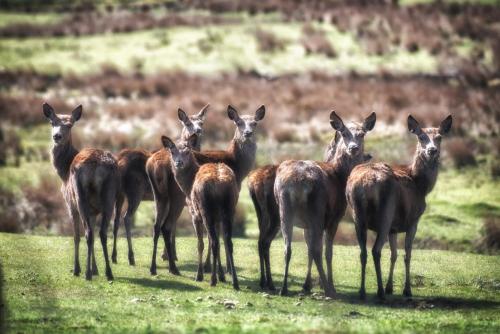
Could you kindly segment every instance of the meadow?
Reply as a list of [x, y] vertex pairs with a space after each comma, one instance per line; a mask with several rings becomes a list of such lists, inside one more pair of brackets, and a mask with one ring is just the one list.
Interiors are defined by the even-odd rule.
[[[7, 1], [0, 10], [0, 280], [0, 321], [9, 332], [66, 332], [71, 330], [101, 332], [493, 332], [499, 331], [500, 173], [500, 34], [498, 1], [443, 1], [411, 0], [367, 4], [363, 1], [276, 1], [256, 2], [244, 0], [170, 1]], [[325, 301], [316, 279], [312, 296], [299, 293], [305, 275], [306, 253], [301, 230], [295, 228], [291, 271], [292, 297], [285, 298], [259, 289], [257, 252], [258, 222], [244, 179], [236, 215], [235, 242], [236, 262], [242, 290], [235, 293], [227, 283], [211, 289], [206, 278], [201, 284], [194, 281], [196, 247], [190, 216], [185, 209], [178, 223], [180, 278], [169, 275], [162, 261], [155, 278], [148, 274], [155, 203], [142, 202], [133, 222], [137, 266], [127, 266], [124, 229], [120, 226], [119, 263], [113, 266], [116, 280], [111, 284], [104, 279], [101, 252], [97, 251], [101, 275], [91, 283], [71, 276], [72, 229], [60, 192], [61, 183], [50, 162], [50, 128], [40, 108], [46, 100], [60, 113], [69, 113], [77, 104], [83, 104], [83, 116], [72, 132], [76, 147], [99, 147], [116, 153], [125, 148], [160, 149], [160, 135], [179, 136], [178, 106], [191, 114], [210, 102], [201, 149], [225, 149], [235, 130], [225, 111], [229, 103], [244, 114], [253, 112], [260, 104], [266, 105], [266, 117], [258, 126], [256, 167], [292, 158], [321, 160], [334, 132], [327, 120], [332, 109], [346, 120], [359, 121], [375, 110], [378, 124], [365, 138], [365, 149], [375, 160], [397, 164], [411, 163], [417, 139], [405, 127], [408, 114], [414, 115], [424, 126], [435, 126], [450, 113], [454, 116], [452, 134], [443, 140], [440, 173], [417, 232], [412, 266], [414, 299], [403, 299], [403, 250], [396, 266], [395, 295], [382, 304], [375, 301], [375, 277], [370, 255], [368, 265], [368, 301], [358, 301], [359, 267], [358, 249], [350, 212], [345, 215], [335, 239], [334, 272], [339, 297]], [[280, 233], [272, 244], [272, 268], [277, 288], [282, 278], [283, 242]], [[383, 273], [388, 273], [388, 249], [383, 252]]]

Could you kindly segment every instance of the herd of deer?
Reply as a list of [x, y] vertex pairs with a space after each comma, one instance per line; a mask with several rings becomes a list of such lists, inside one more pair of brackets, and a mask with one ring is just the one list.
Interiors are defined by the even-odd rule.
[[[137, 149], [124, 149], [116, 156], [99, 149], [84, 149], [79, 151], [72, 145], [71, 128], [82, 116], [82, 107], [78, 106], [70, 115], [58, 115], [50, 105], [45, 103], [42, 111], [52, 125], [52, 162], [63, 183], [62, 192], [74, 226], [74, 275], [78, 276], [81, 271], [79, 262], [80, 220], [84, 227], [87, 247], [86, 280], [98, 273], [94, 253], [94, 228], [99, 218], [100, 222], [99, 236], [103, 247], [107, 279], [113, 279], [107, 248], [107, 228], [114, 211], [114, 242], [111, 259], [116, 264], [117, 253], [116, 244], [123, 203], [127, 201], [127, 209], [123, 217], [129, 249], [128, 257], [130, 266], [135, 264], [131, 235], [131, 220], [141, 201], [154, 199], [156, 206], [151, 274], [156, 275], [157, 243], [161, 233], [165, 243], [164, 255], [168, 262], [170, 273], [180, 275], [176, 266], [175, 227], [183, 208], [187, 204], [198, 240], [198, 266], [196, 281], [202, 281], [204, 272], [211, 271], [211, 285], [225, 281], [225, 272], [221, 264], [218, 234], [222, 231], [226, 253], [227, 272], [231, 274], [234, 289], [239, 289], [233, 256], [232, 223], [242, 181], [247, 175], [250, 193], [257, 214], [260, 232], [258, 247], [260, 262], [260, 287], [275, 290], [272, 278], [269, 252], [271, 243], [280, 229], [285, 243], [285, 268], [281, 294], [286, 296], [293, 227], [303, 228], [308, 251], [308, 269], [303, 289], [309, 292], [312, 286], [311, 271], [313, 260], [316, 265], [325, 295], [331, 297], [335, 295], [332, 268], [332, 252], [334, 236], [348, 204], [352, 207], [358, 243], [361, 249], [361, 280], [360, 297], [365, 299], [365, 281], [367, 228], [378, 234], [372, 250], [376, 271], [379, 299], [393, 293], [393, 275], [397, 254], [397, 233], [405, 233], [405, 256], [406, 278], [403, 294], [411, 297], [410, 266], [412, 246], [419, 219], [425, 209], [425, 198], [436, 182], [439, 162], [441, 137], [451, 130], [452, 116], [445, 118], [437, 128], [422, 128], [412, 116], [408, 116], [408, 130], [417, 136], [418, 141], [413, 163], [407, 166], [392, 166], [382, 163], [370, 163], [371, 156], [364, 153], [364, 136], [375, 127], [376, 114], [372, 113], [361, 123], [345, 124], [335, 112], [330, 113], [330, 123], [336, 134], [326, 149], [324, 162], [305, 160], [287, 160], [278, 165], [268, 165], [251, 171], [255, 162], [256, 148], [255, 132], [257, 125], [265, 116], [265, 106], [258, 108], [254, 115], [240, 116], [232, 106], [228, 106], [227, 114], [237, 127], [227, 150], [217, 151], [200, 151], [203, 127], [208, 105], [191, 117], [179, 108], [178, 116], [183, 126], [180, 140], [176, 143], [166, 136], [160, 137], [164, 148], [153, 152]], [[386, 239], [390, 239], [391, 263], [387, 286], [383, 288], [380, 264], [381, 251]], [[203, 229], [208, 232], [209, 252], [203, 265]], [[326, 275], [322, 263], [323, 235], [327, 268]]]

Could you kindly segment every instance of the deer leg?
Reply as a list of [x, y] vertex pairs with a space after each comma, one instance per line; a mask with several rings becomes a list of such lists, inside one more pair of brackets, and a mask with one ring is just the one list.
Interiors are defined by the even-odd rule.
[[161, 228], [164, 224], [168, 211], [169, 205], [168, 201], [157, 200], [155, 196], [156, 208], [156, 216], [153, 233], [153, 250], [152, 261], [151, 265], [150, 270], [151, 275], [157, 275], [157, 266], [156, 261], [157, 247], [159, 236], [160, 236]]
[[257, 217], [258, 222], [259, 234], [258, 247], [260, 270], [260, 285], [261, 289], [265, 289], [267, 284], [265, 268], [265, 254], [264, 256], [265, 250], [264, 241], [267, 230], [267, 226], [264, 221], [263, 217], [263, 213], [260, 204], [256, 195], [252, 188], [250, 188], [250, 193]]
[[74, 264], [73, 275], [75, 276], [79, 276], [81, 272], [81, 269], [79, 259], [79, 255], [80, 233], [80, 229], [79, 225], [80, 221], [80, 218], [76, 209], [71, 208], [70, 211], [71, 218], [73, 223], [74, 241]]
[[314, 228], [310, 231], [309, 238], [310, 238], [309, 245], [310, 245], [309, 249], [310, 255], [313, 259], [316, 265], [320, 278], [320, 282], [322, 283], [325, 294], [325, 296], [334, 298], [335, 294], [331, 287], [327, 282], [327, 278], [324, 271], [322, 259], [323, 243], [322, 236], [323, 238], [323, 232]]
[[325, 246], [325, 253], [327, 269], [327, 277], [328, 285], [329, 285], [335, 294], [336, 291], [334, 286], [333, 277], [332, 263], [333, 255], [333, 243], [334, 239], [338, 226], [338, 224], [333, 224], [335, 225], [331, 229], [326, 231]]
[[86, 280], [92, 280], [92, 268], [91, 270], [92, 265], [92, 261], [93, 245], [94, 237], [92, 227], [90, 227], [87, 223], [86, 229], [85, 236], [86, 234], [87, 248], [87, 254], [86, 275]]
[[223, 217], [223, 222], [222, 220], [224, 237], [224, 242], [226, 253], [227, 261], [228, 259], [227, 265], [230, 269], [231, 274], [232, 278], [232, 285], [235, 290], [239, 290], [239, 285], [235, 268], [234, 261], [233, 253], [232, 232], [232, 213], [227, 217]]
[[[219, 249], [217, 261], [218, 275], [220, 283], [221, 282], [226, 282], [224, 268], [222, 265], [221, 261], [221, 257], [220, 246]], [[224, 243], [225, 247], [226, 253], [226, 265], [229, 266], [229, 263], [228, 258], [226, 246]], [[228, 266], [227, 270], [228, 269], [227, 271], [230, 275], [230, 269]], [[217, 231], [218, 236], [220, 232], [221, 231]]]
[[100, 238], [103, 250], [103, 253], [105, 261], [105, 268], [106, 276], [108, 280], [112, 280], [114, 279], [111, 268], [108, 254], [107, 243], [107, 232], [109, 221], [109, 217], [107, 214], [103, 214], [100, 230]]
[[166, 245], [168, 258], [169, 266], [169, 272], [174, 275], [180, 275], [180, 273], [176, 266], [172, 250], [172, 242], [171, 231], [169, 228], [168, 224], [164, 224], [161, 228], [162, 234]]
[[126, 232], [126, 236], [128, 245], [128, 255], [129, 265], [135, 265], [135, 258], [133, 250], [132, 241], [131, 229], [133, 218], [140, 204], [141, 199], [144, 195], [143, 192], [138, 192], [134, 194], [127, 194], [128, 201], [128, 205], [127, 210], [124, 217], [124, 223]]
[[265, 253], [264, 246], [264, 242], [263, 238], [262, 233], [259, 235], [258, 246], [259, 259], [260, 267], [260, 285], [261, 289], [265, 288], [267, 284], [265, 270], [265, 258], [264, 251]]
[[414, 224], [413, 228], [406, 233], [405, 240], [405, 256], [404, 260], [405, 264], [405, 284], [403, 292], [404, 297], [412, 297], [411, 287], [410, 272], [410, 265], [413, 241], [416, 233], [416, 224]]
[[211, 258], [212, 252], [211, 254], [212, 246], [212, 242], [209, 236], [208, 239], [208, 249], [210, 250], [207, 254], [204, 266], [205, 273], [206, 272], [208, 273], [211, 272]]
[[377, 295], [380, 300], [385, 300], [385, 293], [383, 287], [382, 275], [381, 270], [381, 251], [387, 237], [388, 232], [386, 229], [382, 229], [377, 235], [374, 245], [372, 249], [372, 255], [374, 262], [376, 273], [378, 290], [377, 288]]
[[[311, 270], [312, 272], [313, 257], [312, 257], [310, 252], [308, 250], [308, 263], [306, 277], [305, 281], [303, 285], [303, 291], [307, 293], [311, 292], [312, 286], [312, 275]], [[306, 243], [309, 250], [309, 244], [310, 238], [308, 235], [308, 230], [304, 229], [303, 232], [304, 238], [306, 241]]]
[[359, 292], [360, 296], [360, 299], [364, 300], [366, 298], [365, 279], [366, 274], [367, 254], [366, 241], [367, 243], [367, 231], [364, 224], [359, 220], [355, 219], [355, 228], [358, 242], [360, 249], [361, 274], [361, 283]]
[[173, 254], [172, 255], [174, 259], [174, 261], [178, 261], [178, 259], [176, 249], [176, 225], [175, 223], [172, 227], [171, 237], [172, 251]]
[[[196, 281], [203, 281], [204, 272], [203, 263], [203, 252], [204, 248], [203, 231], [202, 222], [200, 218], [193, 215], [192, 219], [198, 241], [198, 267], [197, 272]], [[209, 247], [208, 252], [209, 254], [211, 250]]]
[[209, 239], [211, 242], [211, 248], [213, 263], [212, 261], [211, 282], [211, 286], [215, 286], [217, 283], [217, 260], [219, 256], [219, 243], [218, 239], [217, 230], [215, 226], [214, 221], [207, 221], [205, 217], [204, 219], [204, 223], [208, 230], [209, 235]]
[[113, 226], [113, 238], [112, 261], [113, 263], [117, 263], [117, 242], [119, 226], [121, 218], [122, 207], [123, 205], [124, 199], [122, 194], [118, 194], [116, 199], [115, 208], [115, 214]]
[[271, 243], [274, 238], [278, 232], [279, 228], [279, 224], [276, 224], [274, 228], [268, 234], [268, 235], [265, 240], [264, 247], [264, 257], [266, 272], [267, 282], [267, 286], [269, 290], [274, 291], [275, 289], [272, 278], [272, 276], [270, 264], [270, 249]]
[[391, 259], [390, 270], [386, 287], [385, 291], [386, 295], [392, 295], [393, 293], [393, 276], [395, 265], [397, 258], [397, 234], [395, 233], [390, 233], [389, 236], [389, 241], [391, 253]]

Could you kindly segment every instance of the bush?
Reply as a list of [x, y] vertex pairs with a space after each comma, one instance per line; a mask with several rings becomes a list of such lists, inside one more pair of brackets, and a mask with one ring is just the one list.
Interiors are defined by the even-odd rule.
[[483, 253], [487, 253], [491, 254], [496, 253], [500, 250], [500, 221], [499, 217], [495, 216], [492, 216], [485, 218], [481, 232], [481, 236], [476, 242], [476, 250]]
[[449, 140], [446, 146], [446, 149], [456, 168], [462, 168], [468, 166], [472, 166], [476, 165], [476, 160], [472, 149], [469, 143], [465, 139], [461, 138], [454, 138]]
[[302, 44], [307, 54], [322, 54], [330, 58], [335, 58], [337, 55], [334, 49], [322, 30], [317, 30], [311, 25], [308, 24], [303, 27], [302, 33], [303, 32]]
[[285, 49], [286, 45], [285, 41], [277, 37], [274, 33], [260, 29], [257, 29], [255, 34], [260, 52], [272, 52], [281, 51]]

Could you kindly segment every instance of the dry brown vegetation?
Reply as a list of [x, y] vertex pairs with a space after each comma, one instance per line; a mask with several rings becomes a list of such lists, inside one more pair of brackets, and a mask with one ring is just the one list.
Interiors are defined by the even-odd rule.
[[500, 249], [500, 218], [492, 216], [485, 218], [482, 230], [482, 235], [476, 242], [476, 250], [483, 253], [489, 253], [493, 254], [497, 253]]
[[277, 37], [274, 33], [270, 31], [266, 31], [262, 29], [258, 28], [255, 32], [255, 36], [257, 41], [258, 47], [261, 52], [274, 52], [284, 50], [286, 46], [286, 41]]
[[447, 152], [456, 168], [459, 168], [476, 165], [476, 161], [474, 151], [472, 146], [470, 142], [463, 138], [451, 138], [446, 144], [446, 148]]

